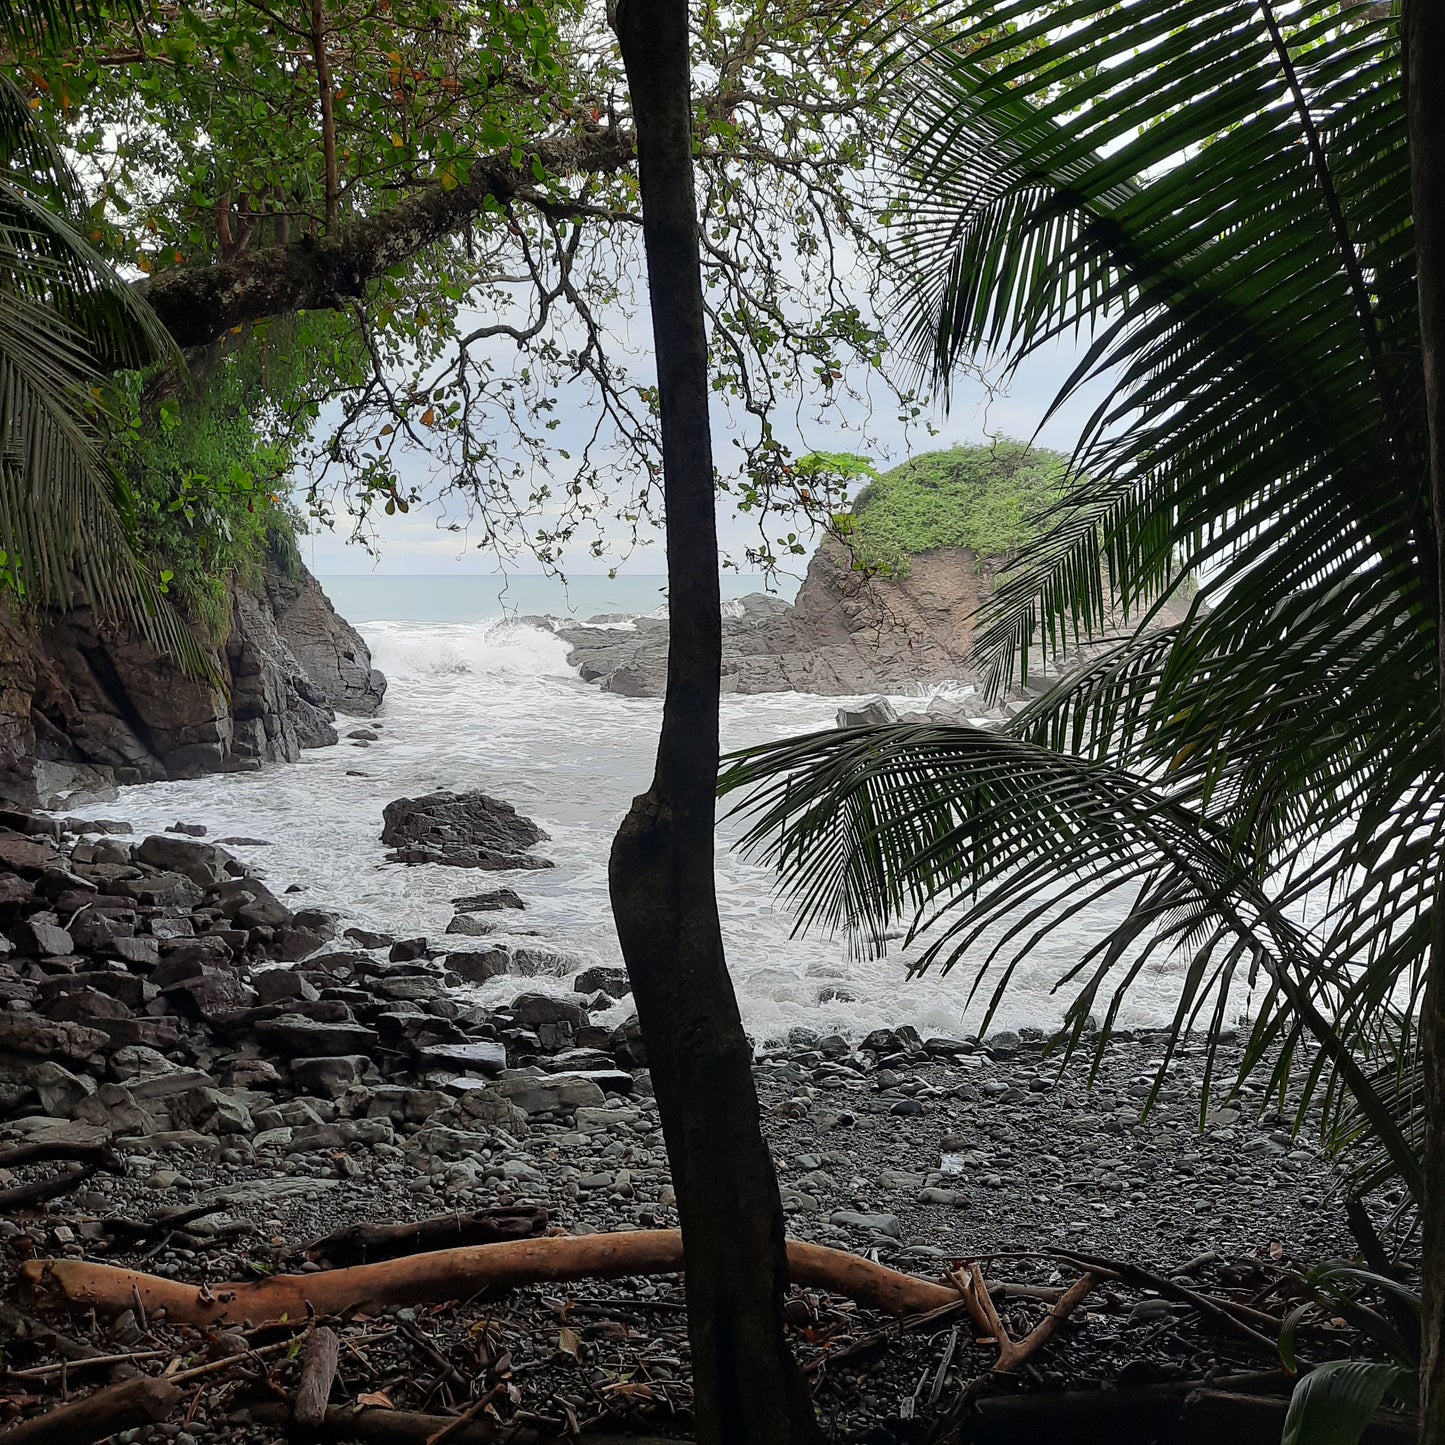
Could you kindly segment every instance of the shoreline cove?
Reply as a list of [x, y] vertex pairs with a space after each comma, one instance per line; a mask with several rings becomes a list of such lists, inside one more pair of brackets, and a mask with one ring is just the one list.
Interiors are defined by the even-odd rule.
[[[549, 947], [559, 972], [490, 981], [474, 992], [479, 1002], [503, 1002], [518, 986], [567, 997], [578, 971], [620, 964], [607, 895], [606, 861], [614, 828], [650, 773], [660, 702], [618, 696], [585, 684], [568, 663], [566, 645], [551, 633], [521, 621], [493, 618], [477, 623], [365, 622], [360, 629], [390, 686], [385, 703], [373, 717], [337, 717], [338, 744], [305, 751], [294, 764], [123, 788], [116, 801], [66, 810], [74, 816], [125, 819], [141, 837], [181, 820], [206, 826], [210, 837], [237, 836], [266, 845], [236, 847], [245, 862], [310, 905], [338, 911], [345, 923], [402, 936], [443, 934], [452, 915], [450, 900], [480, 881], [471, 870], [387, 864], [380, 836], [383, 808], [396, 797], [478, 789], [509, 802], [551, 835], [543, 851], [557, 866], [544, 872], [484, 875], [521, 888], [528, 911], [498, 919], [496, 941]], [[984, 1013], [980, 998], [968, 1005], [964, 970], [908, 978], [909, 950], [869, 960], [821, 933], [798, 936], [772, 870], [736, 851], [740, 820], [723, 818], [719, 829], [718, 890], [725, 940], [746, 1027], [759, 1042], [782, 1038], [796, 1026], [861, 1036], [874, 1028], [912, 1025], [925, 1035], [975, 1033]], [[990, 1028], [1057, 1027], [1068, 999], [1053, 987], [1071, 964], [1105, 934], [1115, 915], [1101, 907], [1034, 947]], [[722, 707], [723, 748], [833, 726], [837, 710], [865, 700], [789, 693], [726, 697]], [[1170, 1017], [1177, 970], [1161, 962], [1129, 997], [1120, 1026], [1158, 1024]]]

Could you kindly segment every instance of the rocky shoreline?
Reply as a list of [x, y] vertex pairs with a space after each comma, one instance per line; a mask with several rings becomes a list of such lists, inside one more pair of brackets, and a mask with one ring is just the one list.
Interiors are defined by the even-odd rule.
[[[602, 1028], [591, 1017], [628, 991], [621, 970], [590, 969], [572, 1000], [526, 991], [527, 960], [459, 930], [431, 940], [362, 932], [323, 910], [296, 909], [223, 844], [177, 832], [133, 840], [119, 825], [8, 812], [0, 821], [0, 994], [0, 1161], [28, 1148], [32, 1162], [0, 1169], [0, 1245], [9, 1257], [135, 1262], [156, 1275], [207, 1285], [318, 1267], [303, 1247], [338, 1228], [521, 1207], [555, 1230], [585, 1232], [674, 1227], [678, 1219], [637, 1026]], [[1201, 1051], [1187, 1044], [1173, 1060], [1156, 1109], [1140, 1118], [1161, 1057], [1157, 1035], [1118, 1035], [1091, 1090], [1079, 1065], [1059, 1073], [1038, 1034], [931, 1040], [903, 1028], [852, 1039], [799, 1032], [759, 1050], [755, 1074], [791, 1234], [935, 1278], [954, 1260], [1007, 1251], [1081, 1250], [1129, 1259], [1168, 1276], [1255, 1261], [1314, 1260], [1352, 1249], [1328, 1164], [1251, 1094], [1198, 1120]], [[1178, 1313], [1167, 1300], [1126, 1291], [1079, 1327], [1088, 1347], [1058, 1378], [1110, 1378]], [[552, 1400], [587, 1405], [575, 1358], [557, 1358], [556, 1290], [520, 1290], [507, 1311], [533, 1321], [513, 1347]], [[264, 1411], [227, 1391], [197, 1404], [184, 1430], [157, 1424], [121, 1440], [274, 1440]], [[672, 1313], [647, 1378], [674, 1380], [685, 1401], [685, 1350], [675, 1278], [629, 1285], [633, 1314]], [[901, 1376], [867, 1368], [834, 1404], [833, 1438], [851, 1438], [900, 1409]], [[124, 1352], [152, 1328], [134, 1318], [95, 1322], [86, 1349]], [[476, 1005], [460, 985], [505, 973], [518, 974], [518, 994], [506, 1008]], [[459, 921], [525, 905], [515, 889], [499, 888], [457, 897]], [[387, 1386], [399, 1409], [425, 1405], [401, 1378]], [[1059, 1269], [1047, 1262], [1014, 1271], [1048, 1285]], [[606, 1299], [601, 1286], [565, 1289], [567, 1299]], [[638, 1418], [659, 1423], [658, 1389]]]
[[118, 786], [229, 771], [249, 771], [271, 762], [295, 762], [303, 749], [336, 744], [336, 712], [368, 717], [381, 706], [386, 684], [360, 635], [337, 613], [315, 579], [297, 561], [293, 567], [270, 566], [253, 586], [231, 585], [231, 632], [214, 653], [215, 680], [188, 675], [174, 658], [103, 624], [88, 608], [79, 607], [62, 616], [29, 616], [0, 605], [0, 799], [27, 807], [63, 808], [112, 800]]

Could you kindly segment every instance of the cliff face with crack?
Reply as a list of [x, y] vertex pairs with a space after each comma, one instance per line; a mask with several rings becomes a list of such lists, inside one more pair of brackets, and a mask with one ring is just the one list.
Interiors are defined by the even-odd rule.
[[[989, 583], [994, 565], [965, 548], [944, 548], [914, 556], [906, 575], [866, 578], [852, 568], [844, 548], [829, 538], [814, 557], [793, 606], [760, 594], [749, 595], [725, 622], [723, 691], [743, 694], [795, 691], [837, 696], [906, 691], [915, 686], [972, 679], [967, 659], [973, 636], [973, 617]], [[558, 629], [584, 679], [629, 697], [661, 695], [665, 681], [667, 622], [643, 617], [632, 632], [584, 626]]]
[[215, 657], [223, 689], [185, 675], [172, 659], [144, 643], [102, 626], [83, 608], [61, 617], [29, 618], [0, 605], [0, 798], [30, 806], [53, 806], [106, 796], [120, 784], [252, 769], [270, 761], [295, 761], [302, 748], [335, 743], [334, 710], [367, 715], [379, 708], [386, 685], [360, 636], [337, 615], [314, 578], [303, 570], [294, 576], [269, 571], [256, 591], [233, 587], [231, 633]]

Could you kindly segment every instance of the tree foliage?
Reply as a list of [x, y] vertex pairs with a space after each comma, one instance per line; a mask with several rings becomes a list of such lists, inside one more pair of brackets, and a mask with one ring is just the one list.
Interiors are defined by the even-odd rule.
[[[1092, 380], [1106, 389], [1077, 450], [1063, 500], [986, 604], [977, 647], [996, 687], [1027, 674], [1031, 651], [1064, 663], [1081, 637], [1108, 643], [996, 736], [964, 730], [874, 729], [772, 745], [740, 764], [729, 781], [759, 784], [757, 841], [775, 849], [816, 916], [860, 925], [877, 942], [899, 916], [930, 934], [922, 964], [967, 962], [993, 1001], [1033, 936], [1104, 896], [1117, 898], [1124, 920], [1070, 972], [1072, 1039], [1097, 1015], [1103, 1042], [1132, 984], [1151, 961], [1171, 957], [1182, 987], [1173, 1030], [1202, 1026], [1216, 1044], [1254, 986], [1246, 1069], [1274, 1052], [1276, 1084], [1348, 1098], [1343, 1135], [1367, 1136], [1412, 1190], [1419, 1190], [1420, 1107], [1414, 1017], [1425, 975], [1445, 798], [1436, 676], [1436, 541], [1429, 513], [1411, 203], [1397, 18], [1306, 0], [1279, 20], [1268, 4], [1078, 5], [1067, 28], [1021, 4], [976, 8], [952, 47], [931, 49], [919, 66], [911, 145], [912, 339], [941, 375], [981, 349], [1019, 358], [1077, 330], [1088, 342], [1064, 395]], [[1004, 60], [997, 27], [1012, 22], [1030, 53]], [[1143, 626], [1173, 597], [1183, 618], [1160, 630]], [[1118, 593], [1135, 627], [1113, 638]], [[1320, 1051], [1296, 1072], [1302, 1038]]]
[[965, 547], [982, 557], [995, 558], [1014, 553], [1039, 536], [1045, 512], [1062, 497], [1068, 459], [1054, 452], [1002, 437], [990, 443], [919, 454], [873, 480], [854, 500], [850, 535], [860, 560], [873, 567], [897, 573], [906, 572], [911, 555], [944, 547]]
[[[412, 503], [433, 480], [457, 529], [508, 546], [521, 537], [548, 560], [570, 542], [602, 551], [604, 523], [625, 535], [646, 524], [659, 481], [656, 385], [627, 335], [637, 308], [640, 223], [630, 110], [616, 44], [598, 6], [574, 0], [441, 6], [433, 0], [271, 0], [154, 4], [109, 14], [87, 45], [15, 57], [14, 76], [83, 162], [94, 243], [149, 275], [146, 294], [185, 345], [209, 343], [236, 326], [299, 308], [337, 308], [349, 314], [371, 363], [364, 376], [316, 374], [306, 402], [323, 408], [321, 435], [303, 457], [314, 501], [353, 513], [362, 532], [372, 505]], [[738, 420], [731, 476], [745, 505], [801, 502], [789, 464], [816, 412], [847, 424], [876, 403], [917, 415], [917, 400], [887, 383], [873, 297], [889, 202], [871, 169], [897, 100], [883, 78], [900, 45], [901, 12], [867, 5], [842, 10], [821, 0], [694, 7], [697, 157], [713, 388]], [[813, 499], [818, 519], [836, 512], [842, 493]]]

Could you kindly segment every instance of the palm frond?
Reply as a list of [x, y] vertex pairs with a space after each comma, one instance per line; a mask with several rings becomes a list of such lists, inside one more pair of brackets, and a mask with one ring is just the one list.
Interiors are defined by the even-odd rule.
[[[1322, 208], [1319, 180], [1258, 6], [1178, 0], [1162, 6], [1073, 4], [1068, 25], [1022, 4], [980, 8], [949, 49], [932, 48], [919, 65], [908, 171], [908, 336], [942, 379], [965, 350], [1004, 350], [1014, 362], [1067, 332], [1088, 332], [1090, 344], [1059, 399], [1092, 380], [1109, 386], [1076, 451], [1076, 477], [1047, 534], [1028, 550], [987, 607], [978, 647], [996, 687], [1027, 671], [1030, 644], [1056, 653], [1105, 625], [1116, 598], [1135, 611], [1191, 573], [1229, 563], [1237, 607], [1276, 605], [1305, 578], [1353, 576], [1366, 564], [1408, 577], [1425, 515], [1419, 477], [1407, 465], [1419, 415], [1408, 363], [1382, 383], [1356, 318], [1356, 299]], [[1342, 26], [1334, 6], [1314, 2], [1292, 9], [1296, 57], [1344, 216], [1382, 284], [1373, 319], [1389, 357], [1413, 356], [1408, 184], [1396, 61], [1390, 24]], [[1024, 35], [1043, 48], [989, 73]]]

